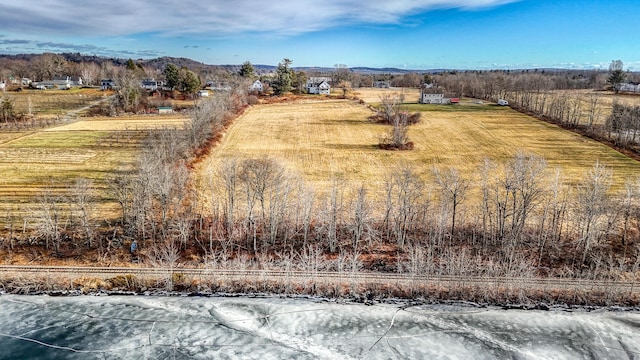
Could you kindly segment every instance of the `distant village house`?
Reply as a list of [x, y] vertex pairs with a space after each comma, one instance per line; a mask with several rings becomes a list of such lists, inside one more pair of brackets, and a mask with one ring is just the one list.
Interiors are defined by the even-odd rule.
[[249, 90], [250, 92], [261, 93], [264, 91], [264, 85], [260, 80], [256, 80], [250, 85]]
[[71, 87], [82, 86], [83, 84], [82, 78], [78, 77], [71, 77], [68, 76], [64, 77], [57, 77], [52, 80], [48, 80], [37, 82], [31, 82], [30, 85], [35, 88], [60, 89], [64, 90], [66, 89], [70, 89]]
[[373, 85], [374, 88], [390, 88], [391, 86], [391, 82], [388, 80], [377, 80], [379, 81], [374, 81], [372, 85]]
[[443, 89], [430, 87], [430, 88], [421, 88], [420, 98], [419, 102], [423, 104], [458, 104], [460, 100], [455, 94], [447, 93], [444, 92]]
[[162, 83], [153, 79], [143, 79], [141, 82], [141, 88], [142, 88], [148, 91], [154, 91], [158, 89], [158, 88], [162, 86]]
[[628, 92], [640, 92], [640, 83], [632, 82], [628, 82], [626, 83], [622, 83], [621, 82], [619, 91]]
[[331, 87], [328, 81], [321, 79], [311, 78], [306, 82], [306, 87], [307, 93], [312, 94], [318, 94], [329, 95], [330, 93]]
[[116, 86], [115, 81], [112, 79], [103, 79], [100, 81], [101, 85], [101, 90], [105, 90], [114, 89]]

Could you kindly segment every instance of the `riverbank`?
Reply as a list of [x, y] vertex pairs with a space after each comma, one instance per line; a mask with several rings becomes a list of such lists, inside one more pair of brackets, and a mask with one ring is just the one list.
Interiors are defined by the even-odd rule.
[[611, 307], [634, 308], [640, 306], [640, 294], [634, 287], [624, 283], [593, 281], [573, 281], [566, 279], [541, 279], [418, 277], [349, 273], [317, 274], [295, 273], [270, 274], [265, 272], [213, 272], [196, 275], [186, 272], [157, 270], [156, 275], [144, 274], [135, 275], [133, 267], [131, 273], [111, 274], [83, 274], [79, 269], [75, 274], [61, 273], [0, 273], [0, 290], [6, 294], [64, 296], [91, 295], [199, 296], [252, 296], [256, 294], [263, 296], [283, 296], [288, 297], [307, 296], [336, 299], [358, 303], [369, 304], [396, 299], [433, 304], [452, 302], [466, 302], [488, 306], [511, 308], [544, 310], [553, 307]]

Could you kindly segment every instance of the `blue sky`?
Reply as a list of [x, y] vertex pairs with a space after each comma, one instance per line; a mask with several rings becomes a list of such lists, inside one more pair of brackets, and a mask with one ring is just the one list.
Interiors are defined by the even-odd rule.
[[269, 2], [262, 0], [202, 0], [198, 1], [150, 0], [0, 0], [0, 53], [79, 52], [83, 54], [137, 59], [165, 56], [186, 57], [209, 64], [239, 64], [248, 60], [255, 64], [275, 65], [284, 57], [292, 59], [294, 66], [333, 66], [340, 63], [348, 66], [391, 67], [414, 69], [451, 68], [460, 69], [496, 69], [549, 67], [572, 68], [607, 68], [612, 59], [622, 59], [626, 69], [640, 71], [640, 39], [638, 24], [640, 0], [560, 0], [556, 1], [538, 0], [283, 0]]

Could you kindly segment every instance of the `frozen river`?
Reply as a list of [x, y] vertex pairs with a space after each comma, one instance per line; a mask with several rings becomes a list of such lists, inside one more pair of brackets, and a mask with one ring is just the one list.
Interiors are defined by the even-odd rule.
[[409, 306], [382, 304], [368, 306], [360, 304], [342, 304], [319, 300], [263, 298], [101, 296], [62, 297], [1, 295], [0, 300], [0, 359], [312, 359], [640, 359], [640, 314], [636, 312], [591, 311], [531, 311], [436, 305]]

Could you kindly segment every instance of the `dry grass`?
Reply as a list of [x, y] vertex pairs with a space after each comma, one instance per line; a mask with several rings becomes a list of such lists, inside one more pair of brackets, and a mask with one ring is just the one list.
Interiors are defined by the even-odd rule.
[[64, 186], [73, 182], [78, 178], [85, 178], [93, 180], [96, 190], [94, 194], [96, 209], [100, 218], [109, 217], [115, 208], [107, 193], [107, 182], [118, 170], [130, 168], [134, 162], [140, 145], [150, 129], [182, 127], [187, 117], [181, 115], [159, 116], [142, 115], [117, 118], [89, 118], [69, 124], [31, 132], [3, 133], [0, 139], [0, 217], [11, 212], [20, 224], [22, 217], [28, 216], [31, 210], [38, 208], [36, 197], [48, 188], [52, 188], [54, 193], [61, 195], [66, 193]]
[[[519, 149], [546, 157], [550, 169], [560, 168], [567, 182], [575, 182], [598, 161], [612, 169], [616, 188], [622, 187], [626, 178], [635, 177], [640, 171], [640, 163], [596, 142], [507, 108], [488, 104], [480, 106], [468, 100], [457, 106], [409, 104], [409, 110], [422, 112], [422, 122], [411, 127], [409, 135], [417, 147], [412, 151], [386, 151], [376, 148], [380, 138], [389, 130], [387, 126], [370, 123], [366, 118], [372, 113], [368, 108], [351, 101], [315, 101], [255, 106], [250, 109], [234, 123], [221, 143], [201, 165], [203, 176], [224, 158], [271, 157], [281, 160], [289, 169], [300, 174], [317, 189], [327, 189], [333, 176], [341, 176], [357, 184], [363, 182], [375, 192], [381, 189], [384, 175], [395, 163], [406, 163], [415, 165], [428, 176], [431, 166], [456, 166], [467, 178], [477, 179], [478, 170], [486, 157], [499, 162], [511, 158]], [[380, 94], [391, 91], [386, 89], [358, 89], [369, 99], [379, 99]]]
[[177, 114], [155, 115], [137, 115], [121, 116], [116, 118], [112, 117], [96, 117], [86, 118], [80, 121], [57, 127], [43, 130], [47, 132], [72, 131], [112, 131], [133, 130], [133, 131], [154, 129], [175, 128], [182, 128], [187, 119], [186, 115], [175, 113]]
[[112, 92], [104, 92], [97, 89], [89, 89], [74, 88], [67, 90], [39, 90], [25, 89], [20, 92], [7, 92], [3, 95], [12, 100], [17, 113], [28, 114], [29, 102], [31, 102], [32, 114], [38, 117], [50, 117], [61, 116], [71, 110], [78, 109], [106, 96], [112, 95]]
[[418, 102], [420, 95], [420, 90], [416, 88], [391, 88], [387, 89], [369, 88], [355, 88], [354, 91], [354, 95], [363, 100], [367, 103], [371, 104], [380, 103], [380, 97], [385, 94], [405, 94], [405, 102]]

